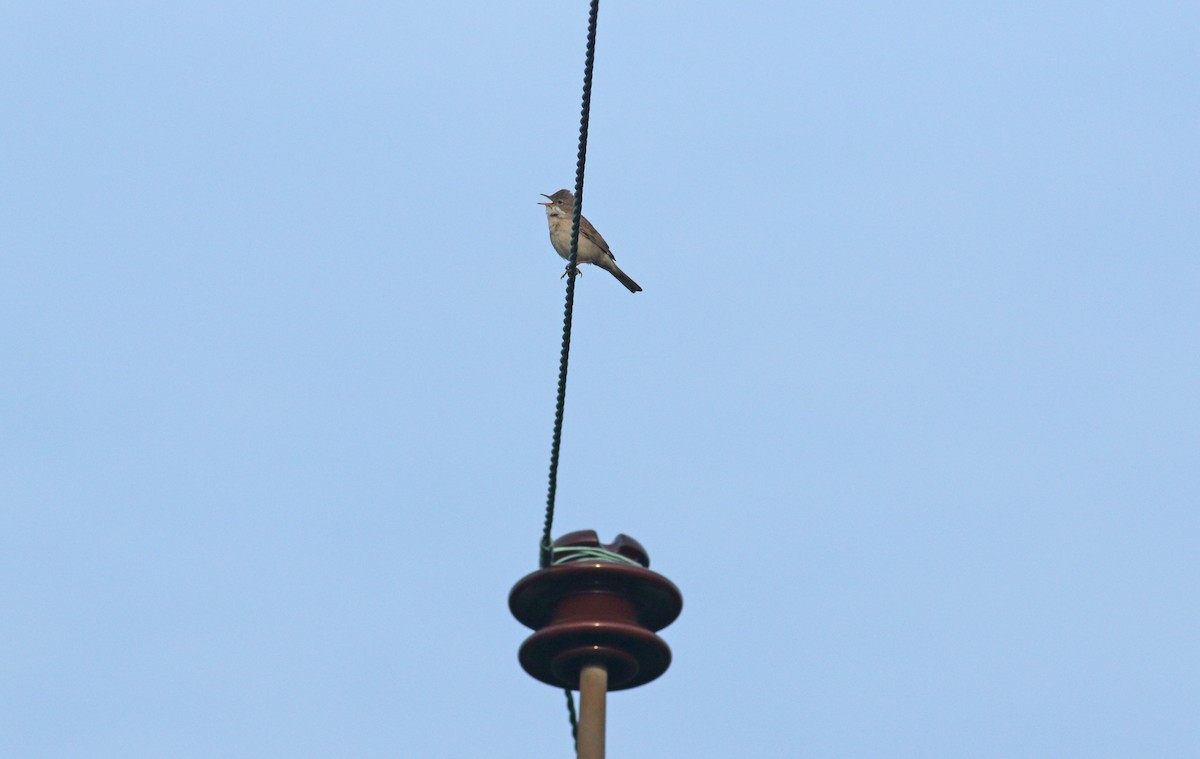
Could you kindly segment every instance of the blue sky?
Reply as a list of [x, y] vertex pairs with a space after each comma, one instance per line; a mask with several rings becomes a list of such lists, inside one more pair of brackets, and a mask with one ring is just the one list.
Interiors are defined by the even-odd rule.
[[[633, 534], [685, 595], [683, 616], [663, 633], [676, 657], [663, 679], [610, 698], [608, 747], [614, 757], [1193, 757], [1199, 752], [1200, 402], [1200, 100], [1197, 7], [1186, 3], [603, 3], [600, 14], [585, 210], [645, 292], [633, 296], [599, 270], [579, 281], [556, 529]], [[0, 755], [19, 757], [515, 757], [571, 755], [562, 695], [523, 674], [515, 654], [527, 632], [506, 611], [507, 590], [537, 563], [561, 324], [562, 264], [549, 245], [539, 194], [572, 185], [587, 8], [580, 3], [183, 3], [8, 2], [0, 12], [0, 352]]]

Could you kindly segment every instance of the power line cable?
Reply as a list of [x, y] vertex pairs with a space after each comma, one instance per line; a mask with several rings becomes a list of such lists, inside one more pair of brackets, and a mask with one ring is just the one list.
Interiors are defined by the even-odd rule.
[[[577, 274], [578, 244], [583, 198], [589, 116], [599, 0], [591, 0], [589, 16], [575, 184], [575, 197], [567, 272], [567, 278], [559, 372], [544, 527], [540, 545], [539, 567], [545, 568], [551, 566], [553, 551], [551, 541], [557, 486], [557, 473], [560, 453], [569, 357], [575, 286]], [[572, 691], [564, 688], [573, 739], [577, 741], [578, 727]]]
[[552, 441], [547, 501], [543, 533], [540, 545], [540, 566], [544, 568], [550, 566], [552, 553], [551, 536], [557, 487], [557, 473], [560, 453], [569, 357], [575, 285], [577, 273], [578, 241], [583, 201], [589, 115], [597, 21], [599, 0], [592, 0], [590, 8], [580, 125], [580, 133], [576, 172], [574, 209], [572, 223], [566, 292], [555, 417]]

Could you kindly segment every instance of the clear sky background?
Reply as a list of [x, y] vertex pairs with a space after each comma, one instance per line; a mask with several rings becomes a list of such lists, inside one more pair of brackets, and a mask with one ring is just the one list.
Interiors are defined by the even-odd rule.
[[[1200, 44], [1200, 6], [1184, 2], [602, 3], [584, 209], [645, 292], [633, 296], [598, 269], [579, 281], [556, 530], [634, 535], [686, 598], [682, 617], [663, 633], [676, 659], [660, 681], [610, 698], [608, 744], [612, 757], [1194, 757], [1200, 754]], [[0, 749], [4, 757], [568, 757], [571, 747], [562, 695], [522, 672], [515, 651], [528, 633], [506, 609], [510, 586], [535, 566], [545, 493], [564, 288], [538, 196], [573, 184], [587, 8], [580, 2], [93, 3], [16, 0], [0, 7]]]

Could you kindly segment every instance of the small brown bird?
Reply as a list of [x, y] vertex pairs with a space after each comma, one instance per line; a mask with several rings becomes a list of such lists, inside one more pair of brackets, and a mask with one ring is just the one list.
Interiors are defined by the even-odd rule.
[[[618, 267], [606, 241], [586, 218], [581, 216], [578, 241], [577, 262], [594, 264], [608, 271], [632, 292], [642, 291], [641, 287]], [[572, 192], [562, 189], [552, 195], [541, 194], [550, 201], [538, 204], [545, 206], [548, 219], [550, 238], [553, 246], [560, 256], [569, 261], [570, 255], [570, 241], [574, 210], [575, 198]]]

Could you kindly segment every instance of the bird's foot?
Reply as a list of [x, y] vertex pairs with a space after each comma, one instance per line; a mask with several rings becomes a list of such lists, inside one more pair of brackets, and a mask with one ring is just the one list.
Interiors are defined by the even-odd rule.
[[[572, 266], [568, 263], [562, 276], [560, 276], [560, 280], [566, 277], [572, 270]], [[575, 273], [577, 277], [582, 277], [583, 271], [576, 266], [575, 269]]]

